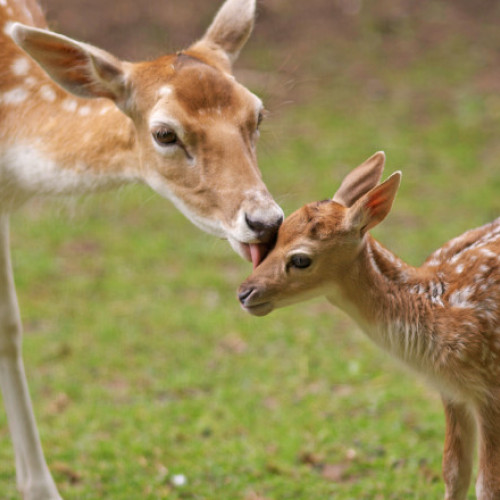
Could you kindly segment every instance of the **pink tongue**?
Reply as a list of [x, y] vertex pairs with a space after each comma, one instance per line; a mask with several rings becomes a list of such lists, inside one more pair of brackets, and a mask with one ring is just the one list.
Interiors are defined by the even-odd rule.
[[257, 268], [258, 266], [262, 261], [266, 255], [267, 253], [267, 246], [263, 244], [249, 244], [251, 258], [253, 265], [253, 269]]

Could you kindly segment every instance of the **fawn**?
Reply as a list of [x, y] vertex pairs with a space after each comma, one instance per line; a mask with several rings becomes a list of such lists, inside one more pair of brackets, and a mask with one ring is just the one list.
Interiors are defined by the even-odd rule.
[[418, 268], [408, 265], [374, 239], [368, 232], [388, 215], [400, 184], [401, 172], [396, 172], [379, 185], [386, 157], [380, 151], [348, 174], [332, 200], [307, 204], [288, 217], [280, 228], [275, 247], [239, 288], [238, 297], [243, 308], [250, 313], [259, 316], [266, 315], [274, 309], [320, 295], [349, 314], [376, 344], [427, 378], [440, 391], [445, 409], [446, 431], [443, 460], [443, 473], [446, 489], [445, 500], [465, 500], [471, 477], [477, 429], [479, 436], [479, 473], [476, 485], [477, 498], [481, 500], [500, 500], [500, 219], [455, 238], [436, 251]]

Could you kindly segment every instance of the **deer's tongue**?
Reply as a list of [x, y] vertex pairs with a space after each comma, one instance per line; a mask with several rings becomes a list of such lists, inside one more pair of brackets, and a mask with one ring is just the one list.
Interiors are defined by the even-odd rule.
[[251, 259], [253, 265], [253, 269], [257, 268], [267, 254], [269, 248], [264, 244], [249, 244], [250, 253]]

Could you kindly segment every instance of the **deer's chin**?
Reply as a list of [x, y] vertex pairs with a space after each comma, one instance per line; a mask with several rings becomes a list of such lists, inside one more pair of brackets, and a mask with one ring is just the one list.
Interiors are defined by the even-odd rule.
[[252, 315], [257, 316], [265, 316], [272, 312], [274, 308], [274, 305], [270, 302], [264, 302], [266, 303], [262, 303], [253, 305], [246, 306], [248, 305], [242, 305], [242, 308], [247, 312]]

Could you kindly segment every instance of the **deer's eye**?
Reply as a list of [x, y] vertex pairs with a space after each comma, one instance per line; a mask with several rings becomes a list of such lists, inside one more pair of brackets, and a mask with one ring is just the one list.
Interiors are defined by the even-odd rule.
[[161, 146], [170, 146], [179, 143], [177, 134], [171, 129], [165, 126], [156, 127], [152, 132], [153, 137], [157, 144]]
[[310, 266], [312, 262], [312, 259], [306, 255], [302, 254], [296, 254], [291, 257], [289, 264], [292, 267], [299, 269], [304, 269]]

